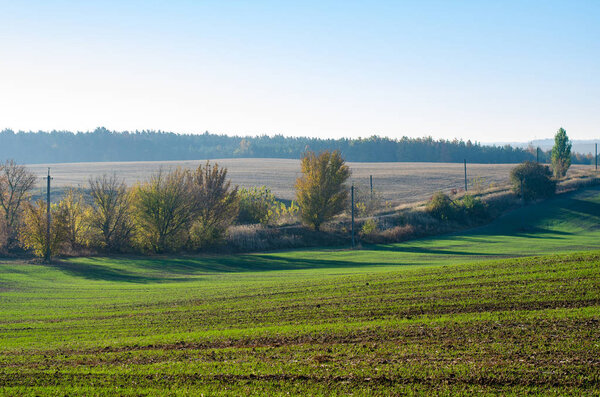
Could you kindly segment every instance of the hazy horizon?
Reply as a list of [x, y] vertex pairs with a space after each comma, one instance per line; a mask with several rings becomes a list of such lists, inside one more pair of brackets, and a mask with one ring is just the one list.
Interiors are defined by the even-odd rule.
[[462, 2], [427, 1], [423, 2], [304, 2], [296, 4], [266, 1], [246, 2], [192, 2], [180, 0], [164, 3], [100, 1], [74, 2], [54, 1], [0, 2], [0, 91], [0, 118], [3, 129], [88, 131], [102, 125], [111, 130], [154, 129], [182, 133], [209, 132], [230, 135], [275, 135], [332, 138], [368, 136], [454, 138], [483, 142], [525, 142], [552, 137], [558, 128], [564, 127], [572, 140], [597, 139], [600, 122], [600, 42], [600, 1]]

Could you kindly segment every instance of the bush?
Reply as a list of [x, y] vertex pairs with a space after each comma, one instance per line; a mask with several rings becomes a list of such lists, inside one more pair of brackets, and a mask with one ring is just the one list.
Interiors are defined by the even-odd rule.
[[465, 220], [484, 220], [489, 218], [489, 214], [487, 209], [487, 205], [479, 199], [474, 197], [471, 195], [465, 195], [461, 201], [461, 209], [463, 213]]
[[427, 205], [426, 210], [433, 218], [443, 221], [458, 221], [462, 223], [468, 223], [472, 221], [477, 221], [484, 220], [489, 218], [489, 213], [486, 204], [479, 199], [467, 194], [460, 201], [455, 202], [447, 195], [442, 192], [436, 192]]
[[[355, 185], [354, 192], [355, 214], [358, 217], [365, 217], [374, 215], [377, 211], [383, 207], [383, 201], [382, 197], [380, 193], [375, 191], [371, 194], [369, 186]], [[351, 213], [351, 204], [348, 207], [348, 212]]]
[[430, 200], [427, 205], [426, 210], [431, 216], [439, 220], [447, 221], [448, 220], [453, 220], [457, 218], [458, 208], [454, 203], [449, 197], [449, 196], [440, 191], [435, 193]]
[[275, 196], [268, 187], [262, 186], [262, 187], [241, 188], [238, 193], [239, 197], [239, 205], [238, 224], [267, 224], [274, 219], [277, 214], [276, 210], [278, 206]]
[[373, 234], [377, 229], [377, 221], [374, 219], [367, 219], [363, 224], [361, 228], [360, 235], [363, 236], [367, 236]]
[[[552, 179], [552, 172], [548, 166], [543, 165], [533, 162], [526, 161], [511, 170], [510, 179], [515, 193], [526, 200], [532, 200], [549, 197], [555, 194], [556, 188], [556, 181]], [[523, 190], [521, 192], [521, 184]]]
[[274, 210], [276, 219], [279, 224], [283, 224], [287, 223], [289, 224], [297, 222], [298, 212], [299, 214], [299, 208], [294, 201], [291, 201], [290, 205], [286, 206], [285, 203], [281, 202], [280, 201]]
[[384, 230], [381, 235], [385, 242], [399, 242], [411, 239], [416, 237], [417, 232], [415, 226], [410, 224], [396, 226], [390, 229]]

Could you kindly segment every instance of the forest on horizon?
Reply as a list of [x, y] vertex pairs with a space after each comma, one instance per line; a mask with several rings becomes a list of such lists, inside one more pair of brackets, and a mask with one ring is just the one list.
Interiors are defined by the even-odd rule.
[[[460, 140], [436, 140], [430, 137], [416, 138], [403, 137], [399, 139], [376, 136], [361, 138], [324, 139], [320, 138], [273, 136], [232, 136], [208, 133], [200, 134], [177, 134], [172, 132], [154, 131], [117, 132], [101, 127], [91, 132], [50, 131], [26, 132], [7, 129], [0, 131], [0, 159], [13, 159], [20, 163], [34, 164], [49, 163], [128, 161], [157, 161], [232, 158], [276, 158], [299, 159], [304, 151], [339, 150], [346, 161], [361, 162], [461, 162], [465, 160], [472, 163], [519, 163], [525, 161], [535, 161], [538, 155], [536, 147], [520, 148], [509, 145], [495, 146]], [[573, 164], [594, 164], [594, 156], [589, 154], [572, 153]], [[539, 161], [547, 163], [550, 159], [550, 151], [539, 150]]]

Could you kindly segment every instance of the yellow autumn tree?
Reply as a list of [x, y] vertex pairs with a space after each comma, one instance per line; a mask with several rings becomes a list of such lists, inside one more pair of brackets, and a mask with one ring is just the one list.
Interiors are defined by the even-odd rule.
[[70, 245], [71, 249], [76, 250], [80, 249], [87, 244], [87, 238], [89, 230], [89, 219], [91, 215], [91, 207], [86, 203], [82, 191], [70, 188], [66, 192], [64, 197], [58, 204], [58, 216], [57, 220], [63, 223], [59, 226], [63, 228], [65, 241]]
[[301, 159], [301, 168], [302, 176], [296, 180], [296, 197], [300, 210], [300, 216], [303, 222], [317, 230], [326, 222], [344, 210], [348, 199], [348, 190], [345, 184], [351, 173], [339, 151], [330, 152], [326, 151], [317, 154], [308, 150]]
[[20, 239], [23, 246], [27, 249], [33, 250], [35, 254], [40, 257], [44, 257], [47, 251], [49, 245], [51, 257], [58, 254], [62, 245], [65, 241], [65, 237], [64, 228], [60, 226], [64, 224], [58, 205], [51, 205], [51, 216], [50, 239], [47, 238], [47, 204], [42, 199], [34, 203], [27, 203], [24, 210], [23, 224], [20, 230]]

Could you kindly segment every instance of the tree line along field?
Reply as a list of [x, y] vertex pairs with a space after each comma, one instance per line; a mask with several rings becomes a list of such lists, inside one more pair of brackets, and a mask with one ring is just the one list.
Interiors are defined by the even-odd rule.
[[49, 266], [16, 260], [0, 262], [0, 388], [5, 395], [51, 395], [62, 394], [109, 395], [339, 395], [470, 394], [600, 395], [600, 188], [590, 188], [516, 210], [483, 227], [462, 233], [397, 244], [371, 246], [359, 251], [339, 250], [306, 250], [230, 256], [73, 258]]
[[[462, 163], [371, 163], [349, 162], [352, 173], [351, 180], [358, 186], [369, 187], [369, 175], [373, 175], [375, 190], [381, 193], [383, 199], [396, 203], [406, 203], [426, 200], [437, 190], [464, 189], [464, 169]], [[178, 167], [195, 168], [206, 161], [193, 161], [121, 162], [48, 164], [31, 165], [27, 167], [40, 178], [37, 194], [45, 187], [43, 179], [47, 174], [47, 167], [51, 167], [54, 187], [77, 186], [85, 187], [89, 178], [102, 175], [115, 173], [130, 185], [143, 180], [161, 168], [170, 169]], [[234, 184], [246, 187], [266, 185], [279, 198], [292, 201], [295, 196], [294, 182], [300, 175], [300, 160], [278, 159], [218, 159], [210, 161], [228, 169], [228, 175]], [[490, 184], [501, 185], [507, 184], [510, 171], [516, 164], [468, 164], [468, 181], [472, 188], [489, 188]], [[590, 165], [572, 165], [570, 175], [593, 169]]]

